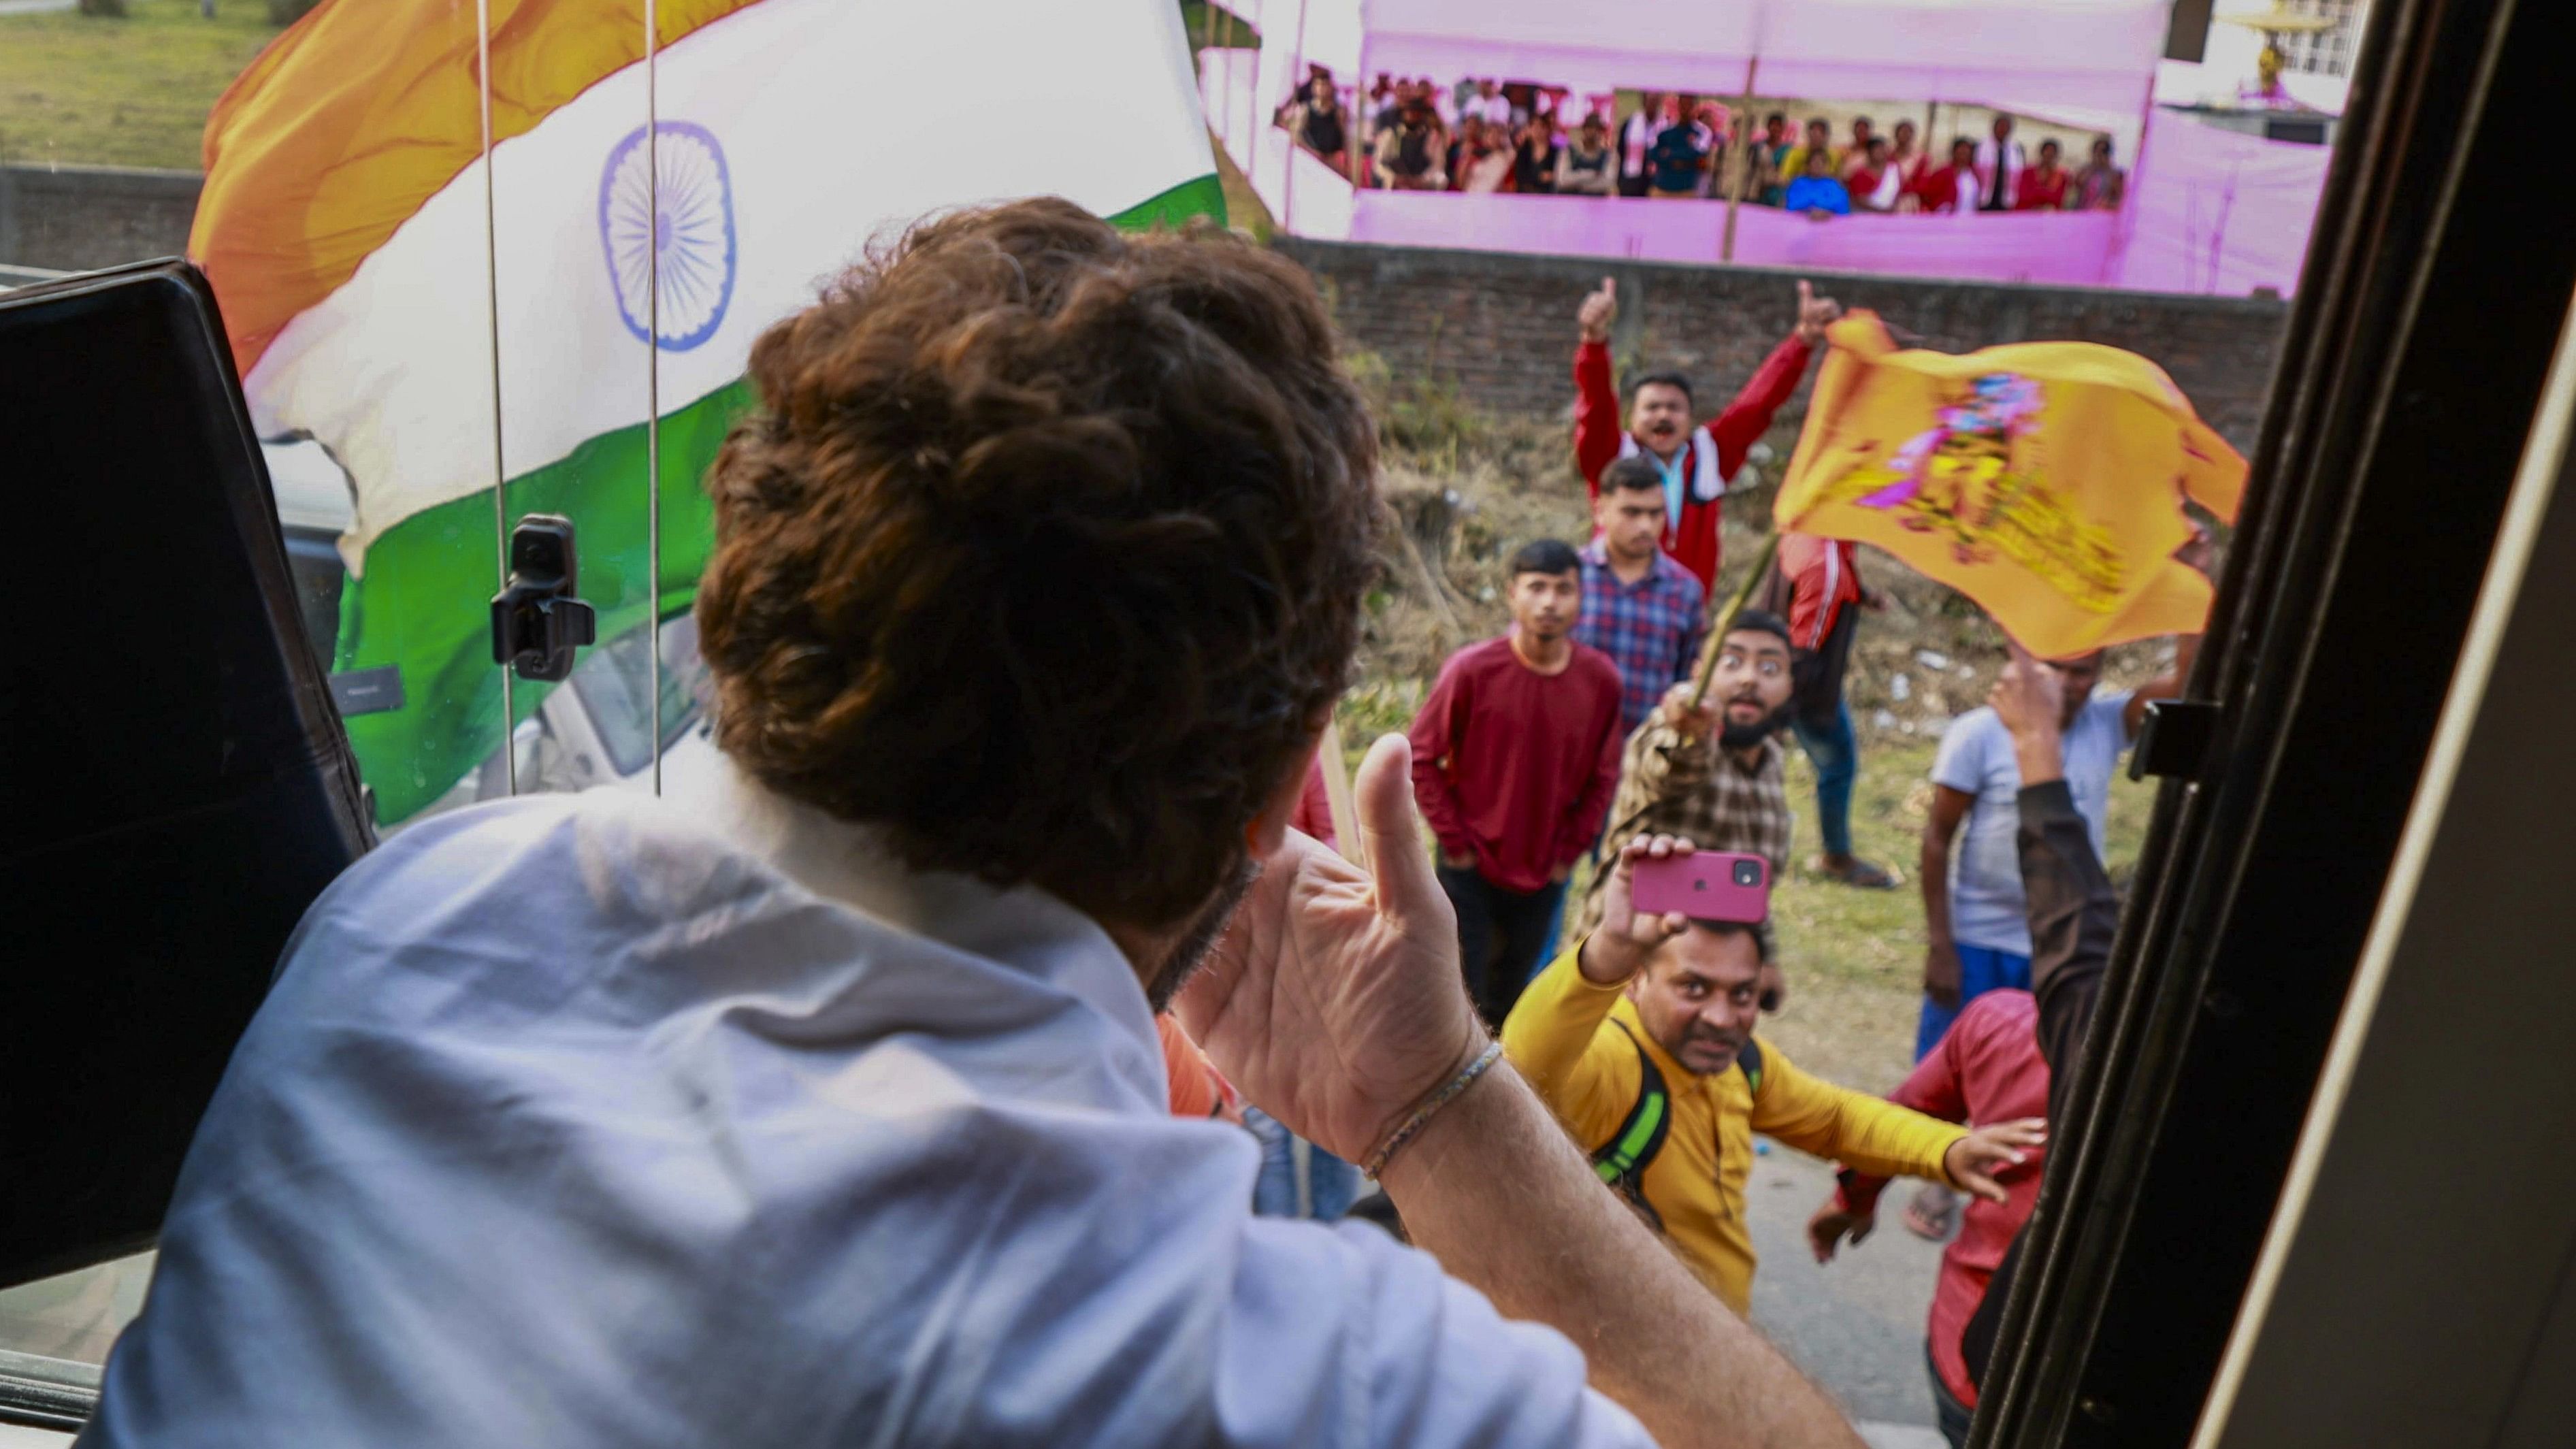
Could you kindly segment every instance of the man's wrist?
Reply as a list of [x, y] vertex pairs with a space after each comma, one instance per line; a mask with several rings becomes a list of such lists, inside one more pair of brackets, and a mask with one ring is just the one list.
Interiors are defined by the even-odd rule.
[[1601, 986], [1613, 986], [1623, 984], [1634, 975], [1645, 959], [1646, 951], [1633, 942], [1622, 941], [1604, 931], [1594, 930], [1577, 949], [1577, 971], [1590, 983]]
[[2063, 748], [2061, 736], [2055, 729], [2014, 734], [2013, 741], [2016, 763], [2024, 786], [2063, 778]]
[[1423, 1122], [1408, 1142], [1386, 1162], [1376, 1181], [1401, 1205], [1415, 1190], [1441, 1176], [1443, 1162], [1463, 1144], [1471, 1144], [1494, 1127], [1496, 1111], [1508, 1111], [1513, 1095], [1526, 1092], [1507, 1057], [1496, 1061]]
[[1420, 1099], [1359, 1163], [1364, 1176], [1381, 1178], [1403, 1150], [1414, 1144], [1434, 1120], [1502, 1060], [1502, 1044], [1478, 1030], [1472, 1032], [1472, 1054]]

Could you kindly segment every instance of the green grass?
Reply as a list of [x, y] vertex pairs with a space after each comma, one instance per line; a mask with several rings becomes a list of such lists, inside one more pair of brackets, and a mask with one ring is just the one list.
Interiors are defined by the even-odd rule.
[[131, 0], [127, 19], [94, 18], [70, 11], [0, 17], [0, 161], [37, 164], [90, 164], [199, 169], [205, 117], [222, 91], [276, 34], [262, 0], [218, 0], [216, 18], [201, 19], [195, 0]]

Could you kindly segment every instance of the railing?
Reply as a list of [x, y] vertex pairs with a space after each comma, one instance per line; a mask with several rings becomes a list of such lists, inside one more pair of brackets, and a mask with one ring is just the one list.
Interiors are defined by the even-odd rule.
[[[1740, 206], [1732, 261], [1743, 265], [2097, 286], [2112, 282], [2118, 216], [2108, 212], [1858, 215], [1819, 220], [1766, 207]], [[1535, 254], [1587, 255], [1661, 261], [1714, 262], [1722, 260], [1726, 208], [1723, 202], [1537, 195], [1364, 191], [1352, 198], [1349, 229], [1329, 239]], [[1297, 235], [1324, 236], [1307, 227], [1309, 198], [1300, 194]]]

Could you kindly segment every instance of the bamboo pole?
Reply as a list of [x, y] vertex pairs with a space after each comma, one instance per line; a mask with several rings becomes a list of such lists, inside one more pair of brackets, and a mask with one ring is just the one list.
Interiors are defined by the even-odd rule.
[[1362, 188], [1364, 180], [1364, 151], [1373, 151], [1375, 139], [1373, 132], [1374, 113], [1368, 110], [1369, 104], [1366, 38], [1363, 34], [1351, 86], [1351, 105], [1345, 118], [1346, 140], [1346, 165], [1354, 192]]
[[1714, 617], [1700, 663], [1691, 700], [1692, 709], [1697, 709], [1704, 700], [1711, 685], [1728, 624], [1745, 608], [1775, 558], [1779, 537], [1777, 523], [1754, 557], [1749, 574], [1721, 612]]
[[[1303, 49], [1309, 0], [1298, 0], [1297, 21], [1294, 45], [1287, 74], [1296, 87], [1301, 111], [1312, 104], [1310, 78], [1302, 74], [1305, 68]], [[1296, 234], [1294, 220], [1297, 164], [1294, 157], [1305, 144], [1302, 127], [1290, 136], [1282, 182], [1283, 210], [1279, 225], [1292, 235]], [[1343, 117], [1346, 148], [1349, 142], [1348, 114]], [[1262, 11], [1266, 21], [1266, 0]]]
[[1745, 136], [1741, 138], [1729, 138], [1735, 153], [1737, 175], [1734, 184], [1728, 186], [1720, 261], [1732, 263], [1735, 247], [1738, 211], [1744, 186], [1749, 177], [1749, 167], [1741, 163], [1749, 162], [1752, 130], [1752, 112], [1759, 61], [1758, 54], [1749, 58], [1738, 114], [1744, 117]]
[[1209, 102], [1221, 93], [1215, 78], [1210, 73], [1210, 67], [1216, 60], [1216, 8], [1214, 0], [1203, 0], [1202, 13], [1201, 42], [1197, 56], [1197, 75], [1202, 101], [1202, 118], [1207, 122], [1210, 136], [1220, 150], [1226, 150], [1223, 139], [1222, 117], [1209, 109]]

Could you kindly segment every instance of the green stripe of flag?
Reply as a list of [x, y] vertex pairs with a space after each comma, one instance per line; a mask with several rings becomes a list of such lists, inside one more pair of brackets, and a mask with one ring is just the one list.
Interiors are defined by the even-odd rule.
[[1204, 216], [1221, 225], [1228, 220], [1222, 184], [1218, 174], [1211, 172], [1203, 176], [1181, 184], [1136, 206], [1112, 215], [1108, 220], [1120, 229], [1143, 230], [1159, 225], [1176, 226], [1189, 219]]
[[[348, 730], [383, 823], [398, 822], [436, 799], [501, 746], [501, 672], [490, 656], [489, 600], [496, 591], [495, 513], [489, 489], [424, 510], [385, 532], [367, 553], [364, 576], [350, 581], [343, 600], [338, 671], [400, 665], [406, 701], [401, 709], [349, 718]], [[576, 526], [579, 594], [598, 610], [598, 638], [604, 643], [645, 620], [643, 575], [649, 555], [645, 500], [646, 426], [638, 424], [587, 440], [563, 460], [510, 481], [505, 495], [509, 520], [537, 512], [568, 516]], [[699, 483], [730, 426], [753, 403], [749, 383], [738, 381], [663, 418], [661, 425], [662, 596], [666, 614], [689, 608], [713, 543], [713, 506]], [[527, 718], [554, 686], [521, 680], [514, 689], [515, 721]]]
[[[347, 581], [334, 669], [344, 672], [398, 665], [405, 695], [402, 708], [348, 718], [347, 727], [383, 824], [399, 822], [435, 801], [502, 746], [502, 676], [490, 657], [489, 599], [496, 591], [495, 511], [488, 488], [421, 511], [388, 529], [368, 550], [363, 576]], [[646, 425], [640, 423], [588, 440], [562, 460], [508, 482], [505, 515], [512, 521], [533, 511], [565, 515], [577, 525], [580, 594], [598, 610], [598, 639], [604, 644], [645, 622], [646, 520]], [[749, 383], [740, 380], [663, 417], [660, 428], [662, 563], [658, 585], [664, 618], [690, 608], [714, 539], [712, 504], [700, 485], [731, 425], [755, 403]], [[1221, 184], [1210, 172], [1108, 218], [1123, 229], [1141, 230], [1203, 216], [1225, 219]], [[519, 680], [513, 689], [514, 724], [534, 711], [554, 686]]]

